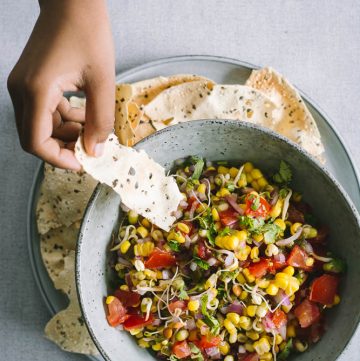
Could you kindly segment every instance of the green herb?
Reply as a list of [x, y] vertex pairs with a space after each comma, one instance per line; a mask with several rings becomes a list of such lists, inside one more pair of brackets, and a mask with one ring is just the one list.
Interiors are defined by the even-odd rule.
[[201, 298], [200, 300], [201, 304], [201, 311], [204, 317], [203, 321], [207, 324], [210, 328], [211, 333], [216, 334], [220, 331], [220, 326], [219, 322], [214, 316], [210, 315], [207, 308], [208, 298], [208, 294], [204, 294]]
[[230, 192], [234, 192], [235, 190], [235, 185], [232, 183], [227, 183], [226, 187]]
[[195, 156], [191, 157], [191, 160], [194, 165], [194, 169], [193, 173], [191, 177], [192, 180], [198, 180], [200, 177], [202, 173], [204, 166], [205, 162], [204, 162], [203, 158]]
[[219, 236], [225, 236], [231, 234], [231, 230], [227, 225], [224, 229], [219, 232]]
[[203, 216], [198, 218], [199, 224], [201, 228], [207, 230], [207, 237], [209, 241], [209, 242], [213, 247], [215, 244], [215, 238], [217, 234], [214, 221], [210, 210], [208, 209], [203, 215]]
[[169, 361], [177, 361], [181, 359], [177, 358], [174, 354], [171, 354], [169, 357]]
[[346, 264], [343, 260], [334, 258], [330, 261], [324, 264], [323, 267], [324, 271], [336, 273], [342, 273], [346, 271]]
[[261, 204], [260, 202], [260, 198], [259, 196], [254, 194], [250, 194], [248, 197], [248, 198], [251, 202], [251, 207], [250, 205], [251, 210], [255, 211], [258, 210]]
[[262, 218], [254, 218], [247, 216], [240, 216], [239, 220], [240, 226], [245, 227], [247, 228], [249, 232], [258, 233], [260, 233], [261, 228], [265, 223], [264, 219]]
[[290, 167], [286, 162], [282, 161], [281, 160], [279, 170], [278, 172], [274, 174], [273, 179], [276, 183], [281, 184], [288, 184], [291, 182], [292, 176], [292, 172]]
[[193, 259], [196, 264], [201, 268], [205, 270], [208, 270], [210, 266], [207, 262], [198, 257], [194, 257]]
[[281, 231], [280, 227], [276, 226], [278, 225], [268, 223], [261, 227], [261, 233], [264, 233], [264, 242], [267, 244], [274, 243], [276, 239]]
[[190, 348], [191, 352], [191, 356], [190, 354], [191, 359], [199, 361], [204, 361], [204, 358], [200, 350], [195, 344], [191, 343], [189, 343]]
[[287, 188], [282, 188], [279, 192], [279, 194], [280, 198], [285, 199], [289, 192], [289, 189]]
[[171, 241], [168, 241], [168, 244], [171, 250], [173, 250], [175, 252], [179, 252], [180, 250], [180, 244], [177, 242], [173, 240], [169, 240]]
[[293, 342], [291, 337], [286, 344], [285, 347], [278, 355], [279, 360], [286, 360], [289, 356], [293, 348]]
[[224, 287], [222, 286], [218, 286], [217, 288], [218, 294], [217, 292], [217, 297], [221, 300], [222, 298], [223, 300], [226, 295], [226, 291]]
[[181, 300], [188, 299], [189, 297], [187, 292], [184, 288], [184, 286], [180, 288], [180, 292], [179, 292], [178, 296]]

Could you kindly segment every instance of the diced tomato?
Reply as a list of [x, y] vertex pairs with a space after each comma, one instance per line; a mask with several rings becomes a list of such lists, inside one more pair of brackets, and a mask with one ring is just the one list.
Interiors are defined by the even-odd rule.
[[197, 244], [196, 247], [196, 253], [199, 258], [204, 259], [208, 259], [212, 256], [212, 252], [206, 247], [204, 241], [201, 239], [200, 239]]
[[265, 217], [268, 213], [270, 209], [271, 208], [269, 203], [267, 202], [265, 198], [257, 196], [253, 194], [249, 194], [246, 198], [246, 206], [245, 213], [246, 215], [250, 215], [256, 217]]
[[259, 355], [256, 353], [252, 353], [248, 354], [244, 354], [244, 355], [239, 354], [239, 356], [238, 360], [241, 361], [259, 361]]
[[152, 324], [154, 320], [154, 317], [151, 313], [149, 316], [148, 320], [145, 320], [145, 317], [141, 315], [133, 314], [135, 315], [129, 315], [129, 316], [126, 320], [123, 325], [125, 330], [128, 330], [140, 328], [148, 325]]
[[149, 258], [145, 263], [145, 267], [149, 269], [154, 269], [170, 267], [175, 265], [176, 264], [176, 260], [174, 256], [170, 253], [166, 251], [155, 248], [155, 249], [151, 254]]
[[187, 307], [187, 302], [182, 300], [176, 300], [178, 301], [173, 301], [169, 303], [168, 308], [171, 313], [174, 313], [177, 308], [183, 310], [185, 310]]
[[225, 226], [230, 226], [238, 222], [239, 218], [239, 214], [233, 210], [231, 209], [230, 209], [223, 211], [219, 212], [219, 215], [221, 223]]
[[251, 263], [249, 267], [248, 266], [249, 271], [254, 277], [259, 278], [263, 277], [268, 272], [270, 263], [268, 259], [261, 259], [260, 261], [255, 263]]
[[287, 220], [291, 222], [292, 223], [294, 223], [298, 222], [304, 224], [305, 222], [304, 214], [296, 208], [295, 207], [293, 204], [290, 204], [288, 210], [288, 215]]
[[300, 268], [307, 271], [311, 271], [313, 268], [306, 265], [306, 261], [309, 257], [309, 256], [306, 251], [301, 248], [300, 246], [296, 245], [295, 245], [287, 259], [287, 264], [296, 268]]
[[275, 272], [286, 267], [287, 265], [285, 258], [284, 257], [284, 261], [279, 261], [281, 260], [275, 259], [274, 257], [270, 259], [269, 265], [269, 269], [270, 273], [277, 273]]
[[189, 344], [188, 345], [187, 341], [179, 341], [174, 344], [172, 348], [172, 352], [176, 357], [180, 359], [185, 358], [191, 355], [191, 350]]
[[188, 206], [186, 210], [190, 210], [191, 209], [194, 202], [196, 202], [197, 205], [199, 205], [199, 203], [196, 198], [196, 197], [191, 196], [191, 197], [187, 199]]
[[117, 290], [114, 292], [114, 296], [118, 299], [120, 300], [124, 307], [135, 307], [139, 305], [140, 301], [140, 294], [136, 293], [136, 292], [121, 290]]
[[339, 277], [332, 275], [328, 274], [324, 274], [314, 280], [311, 286], [310, 297], [308, 298], [312, 301], [320, 303], [324, 305], [330, 305], [334, 303], [334, 299], [337, 292], [338, 287], [339, 283]]
[[297, 318], [299, 321], [301, 327], [304, 328], [308, 327], [315, 323], [319, 320], [320, 316], [320, 311], [317, 305], [307, 299], [304, 300], [304, 301], [295, 308], [294, 313]]
[[287, 323], [287, 317], [285, 313], [280, 309], [278, 309], [273, 313], [272, 318], [272, 320], [276, 328], [279, 329], [284, 325]]
[[111, 303], [107, 305], [108, 311], [107, 319], [110, 326], [114, 327], [119, 325], [123, 323], [128, 317], [126, 309], [123, 305], [120, 300], [115, 297]]
[[199, 341], [196, 341], [196, 344], [199, 348], [204, 349], [210, 348], [213, 347], [217, 347], [220, 343], [222, 341], [221, 337], [217, 336], [212, 336], [208, 335], [208, 336], [203, 335]]

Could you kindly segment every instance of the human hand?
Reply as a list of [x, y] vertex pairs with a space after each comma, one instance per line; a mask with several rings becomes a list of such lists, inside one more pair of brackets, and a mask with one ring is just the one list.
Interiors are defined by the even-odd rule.
[[[12, 99], [20, 142], [24, 150], [33, 154], [58, 167], [79, 170], [80, 166], [74, 155], [73, 148], [81, 127], [84, 122], [84, 143], [86, 151], [91, 155], [98, 156], [102, 153], [103, 143], [113, 128], [115, 99], [115, 71], [113, 41], [106, 8], [106, 2], [102, 0], [47, 0], [40, 3], [40, 14], [26, 46], [17, 63], [8, 78], [8, 88]], [[63, 92], [81, 90], [86, 94], [86, 109], [71, 108]]]

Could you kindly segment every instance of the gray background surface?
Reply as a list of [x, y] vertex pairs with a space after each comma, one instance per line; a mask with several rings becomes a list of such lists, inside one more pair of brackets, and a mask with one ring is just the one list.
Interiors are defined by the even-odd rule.
[[[118, 72], [157, 58], [185, 54], [207, 54], [227, 56], [262, 65], [270, 65], [284, 74], [322, 107], [334, 122], [337, 129], [352, 153], [356, 166], [360, 168], [360, 136], [359, 115], [360, 93], [360, 0], [337, 1], [333, 0], [266, 1], [166, 0], [145, 0], [127, 1], [114, 0], [109, 3], [116, 48], [116, 66]], [[6, 77], [21, 53], [39, 12], [36, 0], [1, 0], [0, 6], [0, 242], [0, 360], [10, 361], [35, 360], [86, 360], [81, 356], [64, 353], [43, 337], [43, 329], [50, 316], [39, 293], [32, 275], [26, 247], [26, 212], [28, 195], [37, 160], [21, 151], [16, 133], [11, 103], [6, 88]], [[359, 330], [341, 360], [360, 361], [360, 333]]]

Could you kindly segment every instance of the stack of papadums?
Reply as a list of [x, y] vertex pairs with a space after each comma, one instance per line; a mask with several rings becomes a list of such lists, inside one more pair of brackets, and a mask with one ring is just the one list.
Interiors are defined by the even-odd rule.
[[[316, 123], [297, 91], [287, 80], [269, 67], [253, 71], [245, 85], [220, 85], [205, 77], [193, 75], [177, 75], [146, 80], [131, 84], [118, 84], [116, 90], [115, 135], [123, 145], [132, 146], [140, 140], [156, 131], [171, 125], [198, 119], [230, 119], [250, 122], [270, 128], [297, 143], [318, 159], [323, 160], [324, 149]], [[67, 294], [69, 301], [68, 307], [57, 314], [50, 320], [45, 329], [46, 336], [67, 351], [88, 354], [98, 353], [84, 324], [76, 295], [74, 269], [75, 247], [80, 224], [85, 208], [97, 182], [88, 174], [57, 169], [47, 164], [44, 169], [44, 178], [37, 207], [37, 223], [41, 241], [41, 252], [44, 263], [55, 288]], [[76, 98], [71, 98], [72, 105], [78, 107], [84, 106], [84, 102]]]

